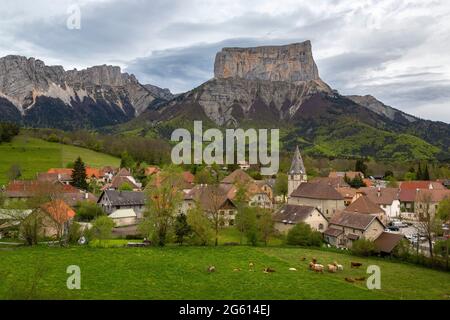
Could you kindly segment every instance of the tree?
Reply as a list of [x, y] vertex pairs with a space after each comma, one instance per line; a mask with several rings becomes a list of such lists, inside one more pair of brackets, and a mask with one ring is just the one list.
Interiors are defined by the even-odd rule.
[[135, 164], [135, 162], [133, 158], [131, 157], [127, 151], [124, 151], [121, 155], [121, 160], [120, 167], [123, 168], [133, 168]]
[[91, 231], [90, 229], [91, 235], [94, 239], [98, 239], [101, 242], [106, 239], [110, 238], [112, 233], [112, 229], [114, 228], [114, 221], [110, 218], [106, 216], [100, 216], [93, 221]]
[[354, 188], [358, 189], [362, 187], [366, 187], [366, 185], [359, 174], [358, 174], [351, 180], [349, 180], [349, 178], [347, 183], [353, 188]]
[[422, 180], [423, 174], [421, 167], [421, 163], [419, 161], [418, 168], [416, 174], [416, 179], [421, 180]]
[[437, 241], [435, 245], [434, 250], [435, 254], [440, 256], [445, 259], [446, 264], [446, 268], [448, 271], [449, 265], [449, 255], [450, 239], [448, 239], [441, 241]]
[[425, 167], [424, 171], [423, 171], [421, 180], [424, 180], [429, 181], [430, 179], [430, 175], [429, 171], [428, 164], [426, 164]]
[[433, 239], [434, 235], [440, 231], [442, 226], [438, 216], [431, 212], [431, 193], [424, 191], [419, 196], [418, 202], [417, 204], [420, 208], [418, 214], [418, 221], [415, 225], [418, 234], [423, 236], [427, 239], [429, 246], [429, 253], [431, 258], [433, 259]]
[[374, 255], [377, 251], [375, 245], [372, 241], [365, 239], [358, 239], [352, 243], [352, 247], [351, 250], [355, 255], [364, 256], [369, 256]]
[[240, 206], [235, 218], [235, 225], [240, 233], [240, 243], [242, 244], [243, 237], [246, 235], [247, 239], [252, 237], [252, 234], [256, 228], [257, 217], [256, 212], [257, 208], [245, 206]]
[[288, 194], [288, 177], [287, 175], [283, 173], [279, 173], [277, 176], [275, 183], [274, 190], [276, 195], [281, 196], [283, 196], [283, 202], [285, 202]]
[[356, 172], [360, 172], [364, 175], [366, 176], [367, 175], [367, 171], [368, 167], [367, 166], [362, 159], [358, 159], [356, 162], [355, 166], [355, 170]]
[[91, 202], [79, 202], [77, 205], [76, 215], [77, 215], [78, 220], [88, 222], [93, 220], [100, 216], [104, 215], [104, 213], [102, 209], [95, 203]]
[[389, 170], [386, 170], [384, 174], [384, 179], [386, 179], [393, 178], [394, 176], [394, 175], [393, 171]]
[[271, 212], [268, 210], [262, 210], [257, 223], [260, 236], [266, 247], [270, 236], [273, 234], [274, 228], [274, 223]]
[[30, 246], [37, 245], [39, 240], [40, 235], [43, 225], [43, 217], [36, 212], [34, 212], [28, 216], [24, 215], [20, 217], [13, 217], [20, 224], [19, 231], [20, 236], [24, 239], [26, 245]]
[[450, 197], [448, 197], [444, 199], [439, 203], [438, 210], [437, 214], [439, 218], [440, 219], [445, 222], [448, 222], [450, 219]]
[[204, 246], [208, 244], [214, 236], [214, 232], [212, 227], [211, 222], [205, 214], [203, 210], [201, 210], [199, 206], [195, 206], [188, 211], [187, 217], [187, 221], [189, 225], [192, 232], [191, 243]]
[[397, 181], [393, 176], [389, 176], [391, 177], [388, 177], [387, 182], [388, 180], [387, 187], [392, 188], [398, 188], [398, 186], [399, 186]]
[[415, 172], [410, 172], [410, 171], [406, 173], [405, 172], [404, 179], [406, 181], [412, 181], [417, 179], [417, 176]]
[[9, 181], [15, 180], [21, 177], [22, 175], [22, 171], [20, 165], [16, 164], [12, 164], [7, 173], [7, 177]]
[[86, 180], [87, 178], [85, 165], [81, 158], [79, 156], [74, 163], [74, 167], [72, 173], [72, 182], [71, 184], [75, 187], [83, 190], [87, 190], [88, 189], [88, 185]]
[[195, 178], [194, 182], [197, 184], [209, 184], [213, 183], [214, 179], [210, 172], [208, 168], [202, 168], [204, 169], [198, 170], [196, 171]]
[[179, 188], [182, 186], [183, 178], [182, 173], [177, 167], [169, 167], [158, 175], [153, 177], [151, 182], [152, 188], [149, 188], [147, 196], [147, 209], [145, 213], [145, 218], [149, 221], [143, 222], [149, 226], [149, 230], [152, 230], [152, 238], [160, 246], [164, 246], [166, 242], [168, 233], [173, 224], [176, 212], [181, 204], [183, 197], [182, 189]]
[[181, 214], [176, 217], [174, 226], [176, 238], [176, 242], [182, 245], [186, 236], [187, 238], [192, 232], [191, 228], [187, 222], [187, 218], [185, 214]]
[[320, 233], [312, 230], [308, 224], [302, 222], [297, 224], [288, 232], [287, 237], [287, 244], [291, 245], [308, 246], [320, 246], [322, 242], [322, 237]]
[[119, 191], [133, 191], [133, 188], [129, 183], [126, 182], [122, 183], [119, 187]]

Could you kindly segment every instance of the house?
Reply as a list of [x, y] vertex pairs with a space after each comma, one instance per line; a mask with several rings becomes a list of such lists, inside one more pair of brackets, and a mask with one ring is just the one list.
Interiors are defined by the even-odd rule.
[[310, 182], [315, 183], [320, 183], [329, 185], [336, 189], [341, 188], [350, 188], [350, 185], [345, 181], [344, 177], [337, 176], [339, 177], [317, 177], [311, 180], [310, 181]]
[[[49, 174], [46, 178], [45, 175], [44, 175], [40, 178], [44, 179], [43, 181], [47, 178], [48, 179], [53, 175], [54, 178], [56, 175], [56, 179], [51, 182], [58, 181], [64, 184], [70, 184], [72, 181], [72, 175], [73, 169], [67, 168], [52, 168], [47, 171], [48, 175]], [[38, 177], [39, 179], [39, 174]]]
[[8, 202], [15, 201], [22, 201], [41, 195], [52, 193], [56, 194], [69, 204], [71, 206], [76, 206], [77, 203], [85, 201], [96, 202], [96, 198], [93, 194], [78, 189], [70, 185], [62, 183], [58, 181], [54, 182], [37, 180], [14, 180], [8, 184], [5, 191], [5, 195]]
[[[185, 192], [186, 192], [190, 190], [194, 187], [194, 179], [195, 179], [194, 175], [187, 171], [181, 173], [181, 178], [179, 179], [173, 179], [172, 183], [177, 184], [173, 186]], [[155, 188], [159, 187], [163, 183], [166, 178], [162, 175], [162, 171], [160, 171], [155, 174], [154, 174], [152, 179], [151, 180], [146, 186], [145, 190], [150, 190], [151, 188]]]
[[137, 191], [125, 191], [109, 190], [105, 190], [98, 199], [97, 204], [101, 206], [104, 211], [109, 215], [113, 213], [114, 211], [122, 209], [133, 209], [138, 219], [141, 219], [145, 210], [145, 193]]
[[305, 182], [307, 183], [301, 183], [297, 189], [293, 191], [288, 200], [288, 204], [297, 205], [302, 205], [314, 207], [323, 213], [327, 219], [331, 218], [336, 213], [344, 209], [345, 205], [344, 197], [334, 188], [327, 184]]
[[353, 212], [371, 215], [378, 217], [383, 224], [387, 224], [387, 216], [384, 210], [378, 205], [371, 201], [367, 195], [360, 193], [358, 193], [355, 201], [350, 204], [349, 206], [344, 209], [344, 212], [354, 213]]
[[298, 146], [297, 146], [292, 160], [290, 169], [288, 173], [288, 197], [290, 197], [293, 192], [303, 183], [306, 183], [308, 179], [306, 171], [302, 157], [300, 152]]
[[134, 191], [140, 191], [142, 186], [142, 184], [136, 181], [129, 170], [125, 168], [121, 168], [117, 175], [113, 177], [111, 183], [107, 185], [106, 185], [104, 189], [117, 190], [118, 190], [124, 187], [124, 186], [128, 186], [130, 188]]
[[144, 172], [145, 176], [151, 176], [155, 174], [156, 174], [161, 171], [158, 167], [154, 166], [148, 166], [150, 167], [146, 167]]
[[14, 209], [0, 209], [0, 239], [9, 235], [14, 232], [17, 232], [19, 226], [22, 221], [31, 214], [33, 210], [29, 209], [22, 210]]
[[405, 236], [400, 233], [384, 232], [380, 234], [380, 235], [376, 240], [375, 238], [374, 244], [378, 252], [382, 255], [388, 255], [392, 254], [394, 250], [403, 239], [405, 239]]
[[46, 238], [50, 238], [61, 237], [67, 234], [70, 224], [75, 216], [75, 211], [66, 203], [62, 200], [55, 200], [44, 204], [41, 206], [40, 211], [36, 211], [35, 215], [36, 214], [40, 214], [42, 217], [42, 232], [41, 236]]
[[231, 200], [234, 200], [234, 197], [238, 191], [238, 188], [243, 187], [245, 188], [249, 206], [256, 207], [271, 209], [273, 206], [273, 190], [269, 183], [263, 180], [255, 180], [242, 170], [238, 169], [223, 179], [221, 183], [223, 186], [223, 188], [227, 193]]
[[379, 237], [379, 235], [383, 233], [385, 228], [384, 224], [375, 216], [356, 212], [339, 212], [329, 220], [328, 228], [324, 233], [324, 238], [326, 242], [333, 246], [340, 248], [344, 248], [351, 249], [353, 241], [360, 239], [365, 239], [373, 241]]
[[221, 218], [220, 224], [223, 226], [230, 226], [234, 225], [235, 219], [237, 212], [237, 207], [229, 197], [223, 185], [197, 185], [191, 190], [185, 193], [184, 200], [179, 212], [179, 213], [188, 214], [189, 210], [193, 208], [197, 205], [205, 212], [210, 214], [215, 214], [218, 212]]
[[415, 189], [400, 189], [399, 194], [400, 207], [402, 214], [402, 216], [409, 215], [415, 211], [415, 203], [414, 205], [417, 190]]
[[414, 206], [414, 210], [416, 217], [428, 212], [432, 217], [436, 214], [439, 208], [439, 203], [443, 200], [450, 197], [450, 190], [446, 189], [430, 189], [428, 190], [424, 189], [420, 189], [415, 192]]
[[135, 225], [138, 221], [136, 212], [132, 209], [120, 209], [116, 210], [108, 216], [114, 221], [116, 227], [121, 227]]
[[349, 187], [339, 187], [335, 189], [344, 197], [344, 202], [346, 207], [347, 206], [351, 204], [353, 202], [357, 192], [357, 189], [356, 189]]
[[364, 179], [365, 178], [363, 173], [358, 171], [351, 171], [339, 172], [333, 171], [329, 173], [329, 178], [336, 178], [340, 177], [343, 178], [347, 177], [349, 180], [353, 180], [354, 179], [358, 176], [362, 179]]
[[367, 187], [363, 188], [359, 188], [358, 192], [366, 195], [371, 201], [379, 206], [383, 209], [386, 214], [387, 218], [396, 218], [400, 217], [401, 212], [400, 207], [400, 190], [397, 188], [370, 188]]
[[276, 211], [273, 217], [275, 224], [275, 229], [281, 233], [285, 233], [289, 231], [295, 225], [302, 222], [308, 224], [312, 229], [323, 233], [328, 227], [328, 222], [324, 215], [320, 212], [317, 208], [309, 206], [294, 205], [286, 204]]
[[422, 189], [435, 190], [439, 190], [446, 189], [443, 185], [442, 183], [435, 181], [403, 181], [402, 183], [401, 181], [399, 186], [400, 190], [413, 190]]

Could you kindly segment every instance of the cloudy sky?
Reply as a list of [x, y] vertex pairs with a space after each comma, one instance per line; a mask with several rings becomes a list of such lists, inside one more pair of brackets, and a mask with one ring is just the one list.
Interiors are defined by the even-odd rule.
[[[17, 54], [39, 58], [49, 64], [59, 64], [68, 69], [103, 64], [119, 65], [128, 72], [135, 74], [142, 83], [150, 83], [179, 92], [191, 89], [212, 77], [215, 53], [223, 46], [253, 46], [271, 44], [284, 44], [306, 40], [312, 41], [314, 55], [322, 79], [343, 94], [371, 94], [387, 104], [423, 118], [450, 122], [450, 1], [418, 0], [377, 1], [373, 0], [342, 1], [338, 0], [279, 0], [275, 1], [255, 0], [148, 0], [2, 0], [2, 12], [0, 16], [0, 55]], [[67, 23], [73, 26], [75, 12], [80, 8], [80, 29], [67, 28]]]

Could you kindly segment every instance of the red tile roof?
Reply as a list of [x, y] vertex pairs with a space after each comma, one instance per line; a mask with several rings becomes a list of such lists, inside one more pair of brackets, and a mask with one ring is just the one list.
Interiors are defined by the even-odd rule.
[[400, 189], [403, 190], [409, 190], [426, 189], [430, 189], [430, 185], [433, 189], [445, 189], [445, 188], [442, 184], [442, 183], [435, 181], [405, 181], [400, 183]]

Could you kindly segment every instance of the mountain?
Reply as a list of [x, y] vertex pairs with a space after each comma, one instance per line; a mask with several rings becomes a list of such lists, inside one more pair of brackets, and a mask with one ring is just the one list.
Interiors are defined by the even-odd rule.
[[75, 69], [66, 71], [62, 66], [46, 66], [44, 61], [13, 55], [0, 58], [0, 120], [21, 122], [27, 126], [38, 127], [53, 127], [65, 129], [92, 128], [122, 123], [134, 118], [140, 114], [152, 104], [158, 101], [165, 100], [168, 93], [162, 89], [152, 86], [151, 90], [140, 84], [134, 76], [126, 73], [122, 73], [120, 67], [103, 65], [89, 68], [79, 71]]
[[383, 159], [449, 159], [450, 143], [450, 124], [423, 120], [387, 106], [370, 96], [343, 96], [333, 89], [320, 78], [318, 69], [313, 57], [310, 40], [305, 42], [281, 46], [267, 46], [252, 48], [223, 48], [216, 56], [214, 67], [214, 78], [194, 89], [176, 97], [168, 102], [150, 107], [135, 119], [117, 129], [124, 131], [142, 128], [141, 134], [157, 134], [169, 138], [173, 129], [180, 127], [190, 128], [193, 120], [203, 120], [207, 126], [232, 127], [281, 127], [283, 140], [286, 147], [293, 148], [295, 144], [300, 144], [309, 154], [331, 156], [368, 156]]

